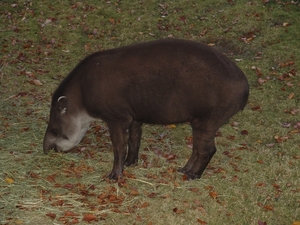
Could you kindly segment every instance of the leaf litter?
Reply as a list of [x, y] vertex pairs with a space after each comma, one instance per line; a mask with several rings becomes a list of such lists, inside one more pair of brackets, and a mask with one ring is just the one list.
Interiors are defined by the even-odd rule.
[[[227, 128], [221, 129], [216, 136], [219, 152], [208, 167], [201, 180], [189, 182], [176, 171], [189, 155], [192, 147], [192, 138], [189, 133], [183, 136], [182, 150], [178, 150], [177, 142], [173, 141], [175, 131], [182, 130], [181, 126], [168, 125], [161, 131], [155, 130], [145, 135], [140, 157], [140, 164], [133, 168], [126, 168], [123, 179], [115, 184], [102, 178], [104, 171], [109, 171], [112, 160], [111, 146], [106, 125], [93, 125], [83, 142], [68, 155], [54, 154], [44, 157], [40, 150], [41, 140], [48, 114], [48, 107], [51, 93], [59, 81], [70, 70], [63, 67], [73, 67], [84, 55], [94, 51], [126, 44], [126, 40], [140, 41], [163, 37], [178, 37], [192, 39], [199, 37], [210, 45], [221, 47], [224, 36], [236, 34], [235, 39], [244, 45], [254, 47], [260, 41], [265, 44], [261, 39], [264, 30], [254, 27], [262, 23], [268, 13], [245, 12], [248, 21], [253, 19], [257, 22], [251, 29], [243, 24], [241, 11], [236, 15], [234, 10], [238, 3], [231, 1], [224, 2], [222, 6], [203, 3], [201, 12], [185, 13], [184, 5], [169, 3], [156, 5], [155, 26], [148, 29], [139, 26], [138, 32], [130, 31], [126, 37], [125, 26], [121, 36], [117, 27], [123, 25], [130, 14], [135, 16], [130, 23], [132, 28], [139, 22], [146, 21], [154, 15], [147, 15], [146, 3], [133, 4], [126, 11], [126, 4], [119, 1], [110, 1], [100, 6], [89, 4], [84, 2], [70, 3], [62, 3], [65, 13], [55, 15], [56, 5], [47, 3], [45, 8], [30, 1], [23, 3], [4, 4], [1, 14], [7, 35], [1, 43], [4, 57], [0, 62], [0, 92], [4, 99], [1, 103], [1, 123], [5, 129], [0, 132], [0, 148], [6, 159], [1, 158], [1, 182], [0, 209], [5, 211], [4, 224], [28, 222], [31, 218], [17, 219], [24, 211], [28, 214], [32, 212], [50, 220], [49, 224], [55, 223], [62, 224], [98, 223], [116, 218], [125, 221], [123, 216], [134, 215], [132, 223], [141, 223], [167, 220], [158, 217], [173, 219], [185, 218], [198, 224], [220, 223], [214, 215], [218, 212], [223, 223], [231, 223], [231, 217], [238, 221], [237, 214], [255, 216], [257, 224], [272, 224], [272, 212], [283, 215], [285, 208], [279, 203], [290, 200], [288, 192], [294, 196], [298, 196], [297, 180], [293, 180], [288, 174], [294, 174], [299, 165], [299, 154], [295, 151], [290, 153], [284, 150], [293, 144], [297, 145], [299, 130], [298, 122], [299, 107], [296, 103], [299, 98], [297, 90], [299, 86], [297, 59], [292, 57], [280, 58], [269, 64], [259, 62], [266, 59], [265, 52], [257, 51], [250, 63], [239, 46], [238, 64], [248, 63], [255, 77], [248, 71], [253, 88], [261, 91], [260, 95], [250, 98], [249, 105], [244, 112], [247, 116], [249, 111], [257, 117], [252, 123], [258, 127], [265, 121], [260, 117], [269, 111], [270, 106], [258, 100], [262, 95], [266, 95], [265, 89], [276, 87], [280, 95], [275, 95], [279, 102], [288, 101], [290, 105], [281, 109], [286, 115], [278, 120], [277, 124], [280, 128], [268, 135], [265, 129], [258, 130], [246, 127], [244, 119], [237, 117], [241, 125], [234, 123]], [[286, 3], [266, 1], [261, 2], [249, 1], [246, 6], [249, 11], [257, 7], [273, 10], [274, 5], [289, 13], [295, 3], [291, 1]], [[33, 18], [37, 23], [40, 40], [36, 40], [36, 35], [19, 38]], [[291, 29], [295, 24], [287, 19], [275, 25], [275, 29]], [[247, 206], [254, 212], [245, 211], [244, 203], [239, 206], [239, 198], [251, 203]], [[74, 33], [78, 31], [84, 35], [70, 40], [67, 33]], [[251, 139], [258, 133], [264, 133], [265, 137], [256, 142]], [[184, 3], [192, 9], [197, 9], [196, 2]], [[276, 156], [275, 165], [270, 164], [270, 155]], [[237, 18], [230, 18], [226, 13], [227, 9]], [[296, 219], [290, 216], [290, 222], [297, 225]], [[300, 203], [293, 200], [290, 204], [296, 207]], [[236, 29], [240, 24], [246, 28], [242, 31]], [[73, 53], [80, 55], [77, 59], [71, 57]], [[226, 187], [219, 185], [220, 181], [224, 181]], [[138, 11], [146, 9], [144, 15]], [[153, 218], [153, 211], [159, 215]], [[93, 20], [99, 24], [91, 24]], [[227, 39], [234, 40], [231, 35]], [[253, 207], [255, 201], [257, 208]]]

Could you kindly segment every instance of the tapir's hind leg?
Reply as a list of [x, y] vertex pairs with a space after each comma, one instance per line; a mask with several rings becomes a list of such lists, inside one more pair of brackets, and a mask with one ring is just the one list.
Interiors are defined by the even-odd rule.
[[141, 125], [142, 127], [142, 123], [137, 121], [133, 121], [129, 129], [129, 135], [128, 148], [128, 152], [124, 165], [127, 166], [137, 164], [138, 160], [138, 154], [140, 145], [142, 130]]
[[193, 147], [192, 154], [186, 165], [178, 171], [187, 175], [189, 179], [193, 179], [200, 178], [203, 172], [213, 156], [216, 151], [214, 140], [215, 134], [218, 128], [213, 124], [208, 121], [202, 122], [204, 121], [196, 118], [191, 122], [191, 124], [193, 131]]

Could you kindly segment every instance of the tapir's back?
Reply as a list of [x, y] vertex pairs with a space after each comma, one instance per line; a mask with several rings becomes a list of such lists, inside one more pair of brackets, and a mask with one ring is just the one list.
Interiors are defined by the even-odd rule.
[[218, 109], [223, 110], [230, 106], [235, 113], [244, 107], [248, 94], [248, 83], [242, 71], [230, 60], [222, 54], [208, 46], [193, 41], [175, 40], [162, 40], [118, 48], [97, 53], [85, 59], [82, 64], [85, 68], [85, 74], [81, 76], [81, 84], [85, 90], [84, 97], [86, 106], [94, 112], [127, 113], [139, 120], [151, 123], [171, 123], [188, 121], [196, 115], [206, 114]]

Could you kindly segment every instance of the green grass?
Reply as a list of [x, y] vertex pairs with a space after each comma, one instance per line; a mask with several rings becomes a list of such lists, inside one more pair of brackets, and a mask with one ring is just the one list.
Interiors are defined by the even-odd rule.
[[[0, 224], [110, 224], [261, 224], [290, 225], [300, 221], [300, 164], [299, 111], [300, 87], [299, 68], [299, 33], [300, 27], [299, 4], [292, 1], [270, 1], [264, 4], [261, 0], [247, 1], [178, 1], [98, 1], [94, 0], [78, 2], [57, 0], [49, 1], [5, 1], [0, 2], [0, 201]], [[200, 41], [212, 45], [236, 61], [249, 80], [251, 93], [247, 107], [222, 127], [216, 141], [218, 150], [200, 180], [187, 181], [175, 170], [185, 164], [191, 153], [187, 139], [192, 135], [188, 124], [176, 125], [176, 129], [159, 126], [145, 125], [141, 147], [139, 164], [135, 167], [126, 168], [124, 179], [118, 183], [112, 183], [102, 178], [111, 170], [113, 155], [105, 123], [95, 123], [80, 144], [71, 153], [43, 155], [42, 140], [47, 125], [51, 95], [59, 83], [78, 62], [90, 53], [134, 43], [170, 37]]]

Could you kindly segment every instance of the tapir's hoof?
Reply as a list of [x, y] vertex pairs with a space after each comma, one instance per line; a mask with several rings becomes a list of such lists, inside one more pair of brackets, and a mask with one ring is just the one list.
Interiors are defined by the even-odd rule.
[[188, 173], [184, 175], [188, 176], [187, 177], [187, 180], [193, 180], [197, 179], [201, 177], [201, 175], [189, 173]]
[[185, 167], [178, 169], [177, 171], [184, 174], [185, 176], [186, 174], [186, 180], [192, 180], [197, 179], [201, 177], [201, 173], [200, 175], [198, 174], [193, 173], [190, 171]]
[[134, 166], [138, 164], [138, 160], [136, 159], [131, 160], [127, 158], [124, 163], [124, 166], [129, 167], [130, 166]]
[[185, 168], [187, 167], [181, 167], [183, 168], [179, 168], [177, 171], [180, 173], [183, 173], [184, 174], [188, 172], [189, 171]]
[[108, 178], [108, 179], [117, 181], [121, 179], [122, 178], [122, 174], [117, 173], [113, 171], [107, 176]]

